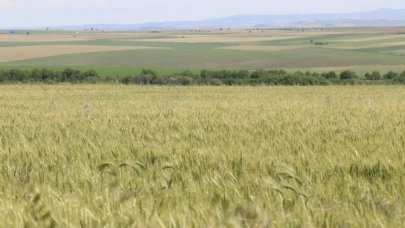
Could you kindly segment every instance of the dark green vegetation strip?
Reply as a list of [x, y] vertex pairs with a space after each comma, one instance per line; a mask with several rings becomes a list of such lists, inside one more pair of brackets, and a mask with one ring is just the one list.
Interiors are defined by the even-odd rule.
[[[182, 71], [182, 68], [161, 68], [157, 67], [135, 66], [98, 66], [92, 65], [94, 66], [81, 66], [67, 67], [72, 68], [76, 70], [83, 71], [93, 70], [96, 71], [100, 78], [104, 79], [108, 77], [123, 78], [129, 75], [137, 75], [141, 74], [142, 70], [145, 68], [152, 70], [158, 74], [156, 75], [172, 75]], [[0, 66], [0, 71], [4, 70], [8, 71], [12, 69], [17, 69], [25, 71], [31, 71], [37, 69], [41, 69], [45, 68], [49, 70], [58, 71], [62, 71], [66, 69], [66, 66], [47, 66], [42, 66]], [[199, 73], [202, 69], [187, 69], [194, 73]]]
[[144, 69], [139, 73], [124, 77], [118, 75], [111, 75], [104, 78], [94, 69], [77, 69], [67, 68], [63, 70], [47, 69], [48, 68], [27, 70], [13, 68], [6, 70], [0, 70], [0, 83], [4, 84], [23, 83], [46, 83], [50, 84], [57, 83], [97, 83], [101, 82], [108, 83], [138, 84], [143, 85], [334, 85], [342, 85], [375, 84], [405, 84], [405, 72], [399, 73], [391, 71], [383, 75], [378, 71], [365, 74], [365, 78], [359, 78], [355, 72], [347, 70], [343, 71], [339, 74], [334, 71], [319, 73], [307, 71], [305, 72], [298, 71], [294, 73], [289, 73], [284, 70], [258, 70], [254, 71], [242, 70], [222, 70], [218, 71], [208, 70], [201, 70], [200, 72], [187, 70], [181, 72], [159, 75], [156, 71], [149, 69]]

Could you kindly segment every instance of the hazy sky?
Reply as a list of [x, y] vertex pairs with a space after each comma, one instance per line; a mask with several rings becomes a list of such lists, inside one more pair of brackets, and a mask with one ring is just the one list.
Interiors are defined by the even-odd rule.
[[343, 12], [364, 11], [382, 8], [405, 8], [405, 0], [341, 0], [337, 1], [325, 0], [0, 0], [0, 27], [4, 28], [13, 27], [40, 26], [39, 27], [66, 25], [95, 24], [110, 23], [133, 24], [135, 23], [174, 20], [195, 20], [229, 16], [237, 14], [276, 14], [299, 13], [326, 13]]

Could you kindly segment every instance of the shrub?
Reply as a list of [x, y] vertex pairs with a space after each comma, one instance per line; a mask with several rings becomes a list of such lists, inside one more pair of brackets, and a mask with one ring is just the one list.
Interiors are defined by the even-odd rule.
[[132, 82], [136, 84], [141, 84], [145, 85], [152, 84], [152, 82], [155, 77], [156, 76], [150, 75], [141, 74], [143, 75], [139, 75], [132, 78]]
[[401, 84], [405, 84], [405, 71], [403, 72], [399, 75], [397, 75], [394, 79], [393, 77], [393, 82]]
[[398, 76], [398, 73], [392, 72], [394, 71], [390, 71], [384, 75], [384, 79], [393, 79]]
[[262, 78], [268, 75], [267, 74], [264, 70], [256, 70], [258, 71], [254, 71], [250, 76], [251, 79], [255, 79]]
[[223, 85], [222, 81], [221, 80], [217, 78], [213, 78], [213, 79], [208, 80], [207, 84], [210, 85], [215, 86], [219, 86]]
[[199, 79], [200, 77], [200, 75], [199, 74], [195, 74], [188, 70], [186, 70], [181, 73], [180, 74], [181, 76], [188, 77], [192, 79]]
[[232, 78], [226, 78], [228, 79], [224, 79], [223, 82], [225, 85], [235, 85], [236, 84], [236, 80]]
[[367, 73], [365, 75], [366, 79], [369, 80], [380, 80], [381, 78], [381, 73], [380, 75], [379, 71], [373, 71], [371, 74]]
[[120, 82], [124, 84], [130, 84], [131, 80], [132, 82], [132, 77], [131, 76], [127, 76], [123, 78]]
[[87, 77], [82, 81], [87, 83], [96, 84], [98, 81], [99, 83], [99, 78], [94, 76], [89, 76], [91, 77]]
[[31, 72], [31, 79], [34, 81], [42, 81], [43, 79], [42, 80], [42, 75], [41, 70], [37, 69], [33, 69]]
[[158, 74], [154, 71], [150, 69], [143, 69], [141, 73], [141, 75], [150, 75], [156, 77], [157, 75]]
[[341, 72], [340, 77], [341, 80], [344, 80], [357, 78], [357, 76], [355, 72], [348, 70], [344, 70], [346, 71]]
[[249, 78], [250, 74], [249, 71], [245, 70], [240, 70], [237, 74], [239, 79], [242, 79]]
[[304, 73], [300, 71], [296, 71], [295, 74], [295, 75], [304, 76]]
[[202, 70], [200, 74], [200, 76], [202, 79], [206, 79], [211, 78], [211, 72], [207, 70]]
[[328, 79], [338, 78], [338, 76], [335, 71], [329, 71], [331, 72], [322, 73], [321, 76]]

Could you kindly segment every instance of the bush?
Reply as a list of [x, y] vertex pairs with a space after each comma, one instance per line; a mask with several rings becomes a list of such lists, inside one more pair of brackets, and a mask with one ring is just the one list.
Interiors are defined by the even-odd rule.
[[226, 78], [228, 79], [224, 79], [222, 82], [226, 85], [236, 85], [237, 81], [235, 79], [231, 78]]
[[399, 75], [397, 75], [394, 79], [393, 77], [393, 82], [401, 84], [405, 84], [405, 71], [403, 72]]
[[184, 86], [189, 85], [193, 83], [193, 79], [191, 77], [177, 76], [165, 76], [167, 77], [162, 77], [153, 82], [155, 83], [153, 84], [164, 85], [182, 85]]
[[344, 70], [346, 71], [341, 72], [340, 77], [341, 80], [344, 80], [357, 78], [357, 76], [355, 72], [348, 70]]
[[181, 74], [180, 72], [180, 76], [189, 77], [187, 78], [195, 79], [199, 79], [200, 77], [200, 75], [199, 74], [195, 74], [188, 70], [183, 71]]
[[156, 76], [150, 75], [141, 74], [141, 75], [136, 76], [131, 79], [130, 82], [137, 84], [147, 85], [152, 84], [153, 81], [155, 77]]
[[390, 71], [384, 75], [384, 79], [393, 79], [398, 76], [398, 73], [392, 72], [394, 71]]
[[249, 71], [245, 70], [240, 70], [237, 75], [238, 75], [238, 79], [245, 79], [250, 77], [250, 75]]
[[304, 73], [300, 71], [296, 71], [295, 74], [295, 75], [304, 76]]
[[366, 79], [369, 80], [380, 80], [381, 78], [381, 73], [380, 75], [379, 71], [373, 71], [371, 74], [367, 73], [365, 75]]
[[203, 79], [207, 79], [211, 78], [211, 72], [207, 70], [202, 70], [200, 74], [200, 77]]
[[268, 75], [264, 70], [256, 70], [258, 71], [254, 71], [250, 76], [251, 79], [255, 79], [262, 78]]
[[87, 77], [82, 81], [88, 83], [95, 84], [99, 82], [99, 78], [94, 76], [90, 76], [92, 77]]
[[150, 69], [143, 69], [140, 75], [150, 75], [154, 77], [158, 76], [156, 75], [158, 74], [154, 71]]
[[127, 85], [131, 83], [132, 79], [132, 77], [131, 76], [127, 76], [123, 78], [123, 80], [122, 78], [120, 82]]
[[210, 79], [207, 83], [209, 85], [215, 86], [219, 86], [223, 85], [222, 81], [221, 80], [217, 78], [212, 78], [214, 79]]
[[42, 80], [42, 75], [41, 70], [37, 69], [33, 69], [31, 72], [31, 79], [34, 81], [42, 81], [43, 79]]
[[338, 76], [335, 71], [329, 71], [331, 72], [323, 73], [322, 72], [321, 76], [327, 79], [331, 79], [338, 78]]

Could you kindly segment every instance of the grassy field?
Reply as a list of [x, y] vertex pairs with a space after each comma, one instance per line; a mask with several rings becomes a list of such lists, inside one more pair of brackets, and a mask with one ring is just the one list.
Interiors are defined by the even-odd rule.
[[[185, 69], [181, 68], [164, 68], [160, 67], [140, 66], [104, 66], [99, 65], [95, 66], [76, 66], [72, 67], [73, 68], [79, 70], [83, 71], [90, 70], [95, 70], [99, 74], [102, 79], [109, 76], [114, 78], [117, 76], [120, 78], [127, 76], [131, 76], [138, 75], [142, 72], [142, 70], [146, 68], [155, 71], [159, 75], [168, 75], [182, 72]], [[47, 69], [63, 71], [67, 67], [72, 68], [71, 66], [43, 66], [37, 65], [39, 66], [18, 66], [17, 68], [23, 70], [29, 70], [46, 68]], [[8, 70], [16, 68], [15, 66], [0, 66], [0, 69]], [[188, 69], [194, 73], [198, 73], [202, 70], [198, 69]]]
[[[0, 68], [14, 66], [34, 67], [39, 66], [67, 66], [100, 67], [119, 66], [128, 70], [124, 75], [133, 74], [129, 69], [133, 66], [142, 67], [190, 69], [258, 69], [281, 68], [291, 71], [298, 69], [320, 72], [330, 68], [338, 70], [351, 69], [356, 71], [360, 74], [375, 70], [379, 70], [384, 73], [390, 70], [401, 71], [405, 70], [405, 34], [405, 28], [399, 27], [389, 27], [385, 28], [354, 28], [312, 29], [285, 31], [287, 30], [216, 30], [199, 32], [195, 31], [163, 31], [156, 33], [152, 33], [145, 31], [132, 32], [94, 31], [32, 31], [28, 37], [23, 31], [15, 35], [8, 34], [4, 30], [0, 35]], [[325, 42], [329, 45], [315, 46], [314, 42]]]
[[0, 87], [0, 227], [45, 227], [53, 225], [57, 227], [266, 227], [401, 227], [405, 222], [404, 186], [405, 162], [405, 114], [405, 89], [396, 86], [322, 87], [147, 87], [112, 85], [56, 85], [12, 85]]

